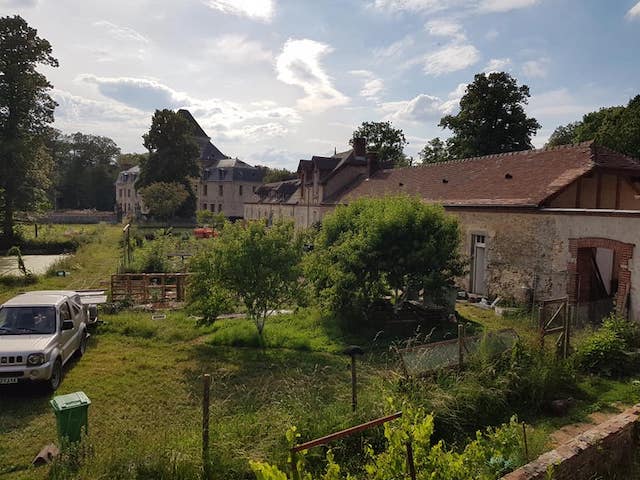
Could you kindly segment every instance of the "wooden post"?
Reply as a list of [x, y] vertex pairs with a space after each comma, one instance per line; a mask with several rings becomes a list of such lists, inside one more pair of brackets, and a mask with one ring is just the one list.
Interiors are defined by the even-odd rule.
[[528, 464], [529, 460], [528, 443], [527, 439], [526, 426], [525, 422], [522, 422], [523, 435], [523, 439], [525, 455], [525, 460]]
[[569, 355], [570, 343], [571, 317], [570, 318], [568, 299], [566, 304], [565, 302], [565, 321], [564, 344], [564, 359], [568, 358]]
[[538, 319], [540, 340], [540, 346], [541, 350], [544, 350], [545, 338], [544, 320], [543, 315], [543, 307], [539, 305], [538, 310]]
[[465, 326], [461, 322], [458, 326], [458, 368], [461, 369], [463, 368], [464, 354], [464, 346]]
[[209, 450], [209, 420], [210, 392], [211, 378], [209, 374], [204, 374], [203, 379], [204, 388], [203, 395], [202, 412], [203, 410], [202, 427], [202, 458], [204, 477], [206, 480], [210, 480], [211, 476], [211, 470]]
[[35, 224], [34, 222], [35, 238], [38, 238], [38, 226], [37, 221]]
[[357, 407], [357, 389], [356, 366], [356, 360], [355, 355], [351, 355], [351, 365], [352, 387], [352, 411], [355, 412]]
[[413, 456], [413, 452], [411, 440], [410, 440], [406, 443], [407, 455], [407, 460], [408, 468], [411, 480], [416, 480], [416, 474], [414, 460]]

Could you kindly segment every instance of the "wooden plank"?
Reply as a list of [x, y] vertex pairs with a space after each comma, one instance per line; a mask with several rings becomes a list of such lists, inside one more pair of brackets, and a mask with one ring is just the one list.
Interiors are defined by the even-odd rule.
[[312, 448], [320, 445], [324, 445], [332, 441], [340, 439], [345, 437], [385, 423], [396, 419], [402, 417], [402, 412], [397, 412], [391, 415], [373, 420], [332, 434], [294, 446], [291, 450], [293, 452], [298, 452]]

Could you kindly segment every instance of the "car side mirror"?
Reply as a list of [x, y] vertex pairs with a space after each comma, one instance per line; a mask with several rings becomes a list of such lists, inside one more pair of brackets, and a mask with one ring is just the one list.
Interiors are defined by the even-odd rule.
[[74, 327], [74, 322], [71, 320], [64, 320], [62, 324], [62, 330], [72, 330]]

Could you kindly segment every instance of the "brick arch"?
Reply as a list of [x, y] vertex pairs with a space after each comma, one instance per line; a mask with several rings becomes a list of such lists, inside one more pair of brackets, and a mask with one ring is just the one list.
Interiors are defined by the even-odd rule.
[[615, 266], [618, 274], [618, 287], [615, 299], [616, 308], [617, 312], [623, 314], [626, 303], [626, 299], [629, 294], [631, 285], [631, 278], [630, 261], [633, 255], [634, 244], [626, 243], [611, 239], [599, 237], [584, 237], [580, 238], [569, 238], [569, 245], [570, 259], [568, 263], [568, 271], [570, 276], [568, 294], [570, 302], [576, 302], [578, 298], [578, 250], [582, 248], [600, 248], [609, 249], [614, 251]]

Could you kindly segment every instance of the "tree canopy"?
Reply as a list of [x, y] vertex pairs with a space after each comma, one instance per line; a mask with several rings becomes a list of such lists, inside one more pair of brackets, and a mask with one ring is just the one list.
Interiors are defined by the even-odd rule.
[[433, 293], [438, 292], [445, 286], [452, 283], [455, 276], [463, 274], [464, 266], [459, 254], [460, 234], [457, 221], [453, 217], [446, 215], [442, 207], [434, 205], [426, 205], [418, 198], [403, 196], [369, 199], [360, 199], [346, 206], [337, 207], [334, 212], [324, 217], [313, 251], [306, 262], [306, 276], [313, 284], [320, 302], [335, 313], [363, 319], [374, 303], [390, 293], [394, 296], [396, 306], [400, 306], [411, 292], [415, 293], [424, 288]]
[[49, 94], [52, 86], [45, 76], [35, 69], [40, 66], [57, 67], [59, 62], [53, 57], [50, 43], [37, 35], [36, 29], [30, 27], [24, 19], [18, 16], [0, 18], [0, 202], [2, 214], [2, 237], [5, 243], [12, 243], [14, 236], [15, 211], [35, 209], [48, 201], [47, 192], [51, 185], [52, 161], [45, 144], [47, 135], [51, 132], [48, 125], [53, 122], [53, 114], [56, 104]]
[[245, 308], [248, 316], [255, 324], [260, 338], [263, 342], [263, 333], [267, 317], [272, 310], [278, 309], [296, 297], [299, 285], [302, 248], [301, 237], [296, 234], [292, 223], [277, 222], [268, 228], [263, 220], [244, 225], [239, 222], [225, 225], [220, 236], [212, 241], [211, 248], [203, 251], [193, 258], [189, 269], [194, 273], [189, 292], [191, 310], [204, 317], [204, 322], [212, 322], [220, 314], [231, 307], [237, 299]]
[[384, 162], [391, 162], [395, 166], [406, 166], [408, 161], [404, 154], [404, 148], [408, 143], [402, 130], [393, 127], [390, 121], [383, 122], [363, 122], [353, 133], [350, 143], [353, 146], [353, 139], [358, 138], [365, 138], [367, 143], [367, 151], [376, 152], [380, 160]]
[[570, 123], [564, 126], [557, 127], [551, 136], [547, 145], [553, 146], [576, 143], [593, 140], [600, 144], [622, 153], [640, 158], [640, 94], [629, 100], [627, 106], [617, 106], [605, 108], [584, 115], [582, 120]]
[[144, 203], [152, 216], [162, 220], [167, 220], [175, 215], [176, 213], [188, 198], [188, 193], [182, 184], [175, 182], [155, 182], [141, 189], [140, 192]]
[[[136, 183], [136, 188], [139, 189], [157, 182], [180, 183], [184, 188], [188, 195], [176, 215], [183, 217], [194, 217], [196, 209], [196, 197], [193, 184], [191, 179], [200, 175], [198, 160], [200, 152], [199, 148], [194, 138], [192, 127], [187, 120], [172, 110], [155, 110], [152, 120], [152, 124], [149, 132], [143, 136], [145, 146], [149, 152], [148, 158], [140, 158], [140, 175]], [[146, 206], [151, 208], [151, 204]]]
[[451, 156], [449, 152], [449, 148], [446, 142], [442, 141], [439, 137], [435, 137], [427, 143], [423, 149], [418, 153], [422, 164], [428, 164], [444, 162], [450, 160]]
[[460, 158], [533, 149], [532, 138], [541, 126], [536, 119], [527, 116], [524, 108], [530, 96], [529, 87], [525, 85], [519, 86], [512, 76], [504, 72], [495, 72], [487, 74], [483, 73], [475, 75], [474, 81], [467, 86], [466, 92], [460, 100], [460, 111], [455, 115], [444, 116], [439, 123], [441, 127], [450, 129], [453, 133], [447, 143], [450, 155], [454, 158]]
[[255, 166], [264, 173], [263, 179], [263, 183], [270, 183], [288, 180], [295, 179], [297, 176], [296, 172], [291, 171], [285, 168], [276, 168], [260, 165]]
[[106, 211], [113, 211], [115, 202], [114, 182], [117, 176], [118, 170], [117, 158], [120, 154], [120, 149], [111, 138], [77, 132], [69, 135], [57, 134], [53, 141], [52, 149], [55, 165], [55, 207], [79, 209], [90, 208]]

